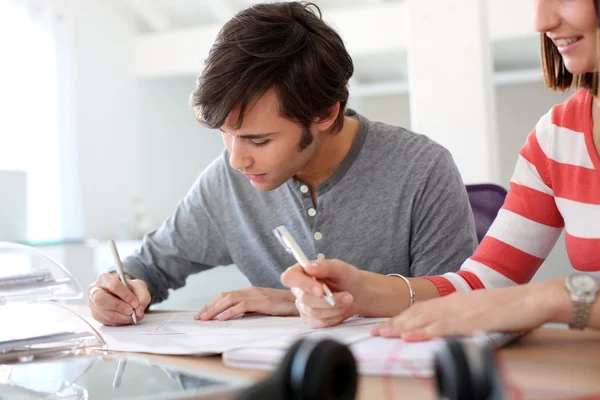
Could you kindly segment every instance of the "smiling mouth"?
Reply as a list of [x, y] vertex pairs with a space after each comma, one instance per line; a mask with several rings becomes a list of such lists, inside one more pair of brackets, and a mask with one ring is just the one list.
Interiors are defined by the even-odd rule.
[[554, 39], [553, 41], [557, 47], [561, 48], [565, 48], [583, 39], [583, 36], [578, 36], [580, 37], [562, 38], [558, 39]]

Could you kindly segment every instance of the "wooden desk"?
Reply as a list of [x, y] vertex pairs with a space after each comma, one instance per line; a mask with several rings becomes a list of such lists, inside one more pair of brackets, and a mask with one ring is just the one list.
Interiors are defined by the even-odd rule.
[[[580, 332], [561, 329], [542, 328], [531, 333], [509, 347], [501, 349], [498, 355], [501, 369], [509, 384], [513, 389], [511, 399], [572, 399], [577, 398], [600, 399], [600, 332]], [[432, 381], [423, 379], [392, 377], [360, 377], [358, 400], [375, 399], [416, 399], [423, 400], [435, 398], [435, 390]], [[219, 357], [161, 356], [147, 355], [146, 357], [162, 360], [183, 366], [240, 376], [255, 380], [266, 377], [269, 373], [260, 371], [233, 369], [224, 366]]]

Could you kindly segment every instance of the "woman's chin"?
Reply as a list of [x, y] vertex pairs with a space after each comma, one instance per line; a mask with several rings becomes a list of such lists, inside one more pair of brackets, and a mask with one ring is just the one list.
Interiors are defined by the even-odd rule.
[[564, 64], [566, 68], [571, 74], [576, 75], [582, 75], [586, 73], [598, 71], [596, 67], [586, 62], [582, 62], [582, 60], [569, 60], [563, 57]]

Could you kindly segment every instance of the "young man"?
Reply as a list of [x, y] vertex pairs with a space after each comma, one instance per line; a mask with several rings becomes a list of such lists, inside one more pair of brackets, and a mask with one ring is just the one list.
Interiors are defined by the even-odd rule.
[[158, 229], [147, 235], [139, 252], [125, 260], [125, 268], [132, 277], [129, 290], [114, 274], [103, 274], [89, 289], [89, 304], [96, 319], [107, 325], [131, 324], [132, 308], [141, 320], [146, 306], [166, 299], [169, 288], [181, 288], [189, 275], [219, 265], [236, 264], [252, 283], [252, 288], [220, 295], [198, 313], [197, 319], [228, 318], [248, 311], [277, 315], [298, 315], [294, 294], [280, 283], [280, 274], [294, 262], [272, 233], [277, 226], [285, 225], [310, 259], [341, 259], [360, 270], [364, 289], [359, 299], [347, 292], [334, 292], [336, 312], [359, 312], [365, 316], [392, 315], [399, 310], [379, 302], [380, 288], [370, 284], [377, 275], [393, 273], [414, 277], [455, 271], [477, 246], [466, 190], [448, 151], [427, 138], [397, 127], [373, 122], [347, 108], [348, 82], [353, 72], [353, 63], [339, 35], [322, 20], [317, 6], [292, 2], [258, 4], [240, 12], [223, 27], [212, 48], [191, 99], [199, 121], [207, 127], [221, 130], [226, 150], [202, 174], [170, 218]]

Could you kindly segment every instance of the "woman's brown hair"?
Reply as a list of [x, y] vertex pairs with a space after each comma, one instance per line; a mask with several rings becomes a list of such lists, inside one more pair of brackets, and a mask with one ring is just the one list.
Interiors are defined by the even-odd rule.
[[546, 86], [554, 90], [564, 91], [574, 86], [577, 88], [588, 88], [591, 94], [595, 96], [598, 94], [598, 72], [590, 72], [579, 75], [575, 75], [568, 71], [565, 66], [562, 57], [553, 41], [547, 37], [544, 33], [540, 33], [541, 45], [541, 54], [544, 79]]
[[254, 101], [271, 88], [275, 88], [280, 104], [280, 115], [307, 128], [316, 118], [330, 118], [333, 106], [340, 102], [339, 111], [330, 131], [336, 132], [342, 129], [345, 109], [349, 95], [348, 82], [353, 73], [353, 62], [339, 34], [322, 20], [320, 9], [315, 4], [297, 2], [259, 3], [241, 11], [225, 24], [219, 33], [205, 62], [205, 66], [197, 81], [197, 86], [191, 96], [190, 102], [195, 111], [197, 119], [205, 126], [215, 129], [222, 126], [232, 109], [239, 104], [240, 112], [234, 128], [239, 128], [242, 124], [244, 114]]
[[[544, 33], [540, 33], [541, 49], [541, 57], [544, 79], [546, 86], [554, 90], [564, 91], [574, 86], [577, 88], [588, 88], [593, 97], [598, 95], [598, 72], [589, 72], [582, 75], [574, 75], [566, 69], [561, 55], [553, 41]], [[598, 12], [600, 9], [598, 5], [599, 1], [595, 0], [594, 3], [596, 10], [597, 18], [600, 25], [600, 16]], [[600, 35], [597, 30], [597, 53], [600, 58]]]

